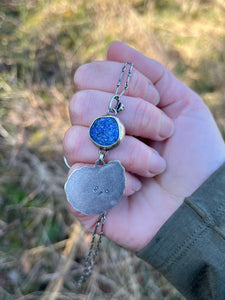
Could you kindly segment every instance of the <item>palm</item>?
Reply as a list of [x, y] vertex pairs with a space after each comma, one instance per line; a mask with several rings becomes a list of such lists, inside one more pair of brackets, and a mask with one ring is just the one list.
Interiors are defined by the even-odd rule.
[[[182, 105], [172, 104], [165, 109], [167, 114], [174, 119], [175, 125], [175, 133], [171, 138], [163, 142], [148, 142], [167, 160], [167, 168], [164, 173], [154, 178], [141, 178], [142, 184], [142, 190], [129, 197], [124, 197], [117, 206], [112, 209], [108, 214], [107, 221], [105, 225], [105, 235], [119, 244], [127, 248], [134, 250], [139, 250], [147, 244], [164, 223], [181, 204], [185, 198], [193, 193], [202, 183], [221, 163], [225, 156], [224, 144], [209, 110], [198, 96], [188, 89], [190, 97], [186, 103]], [[82, 217], [84, 225], [89, 227], [95, 225], [96, 217]]]

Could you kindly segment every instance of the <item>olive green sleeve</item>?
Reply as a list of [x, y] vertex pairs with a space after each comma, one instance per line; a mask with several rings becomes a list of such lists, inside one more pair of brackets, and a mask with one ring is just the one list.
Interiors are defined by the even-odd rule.
[[176, 211], [162, 227], [154, 238], [144, 249], [137, 253], [138, 256], [160, 271], [188, 300], [225, 300], [225, 163], [193, 194], [185, 200], [181, 207]]

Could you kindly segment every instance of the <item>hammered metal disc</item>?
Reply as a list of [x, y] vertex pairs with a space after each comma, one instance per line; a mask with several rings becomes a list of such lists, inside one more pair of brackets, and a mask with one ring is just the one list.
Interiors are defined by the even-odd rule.
[[74, 209], [86, 215], [96, 214], [100, 214], [110, 209], [119, 202], [124, 192], [125, 186], [125, 171], [123, 167], [119, 161], [112, 161], [107, 164], [101, 167], [97, 166], [91, 167], [83, 167], [73, 172], [68, 179], [65, 185], [65, 190], [67, 197], [67, 199]]

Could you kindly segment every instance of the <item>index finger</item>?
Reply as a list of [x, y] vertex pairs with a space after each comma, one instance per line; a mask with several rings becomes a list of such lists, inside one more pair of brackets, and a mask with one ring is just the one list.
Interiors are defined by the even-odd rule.
[[108, 49], [107, 59], [111, 61], [115, 61], [120, 62], [129, 61], [134, 63], [135, 67], [153, 83], [157, 89], [160, 95], [160, 102], [159, 107], [163, 108], [167, 106], [176, 102], [182, 102], [185, 100], [185, 96], [192, 91], [181, 82], [165, 67], [154, 59], [149, 58], [145, 56], [141, 53], [125, 44], [121, 42], [112, 42]]
[[[83, 65], [77, 69], [74, 76], [74, 80], [76, 85], [79, 90], [98, 90], [106, 92], [114, 93], [116, 89], [118, 80], [120, 76], [122, 68], [124, 64], [123, 63], [108, 61], [94, 61], [94, 62]], [[159, 104], [159, 94], [158, 92], [150, 80], [140, 72], [134, 66], [129, 82], [129, 88], [126, 90], [125, 95], [135, 97], [139, 97], [155, 105]], [[121, 84], [121, 89], [124, 85], [126, 76], [123, 76]]]

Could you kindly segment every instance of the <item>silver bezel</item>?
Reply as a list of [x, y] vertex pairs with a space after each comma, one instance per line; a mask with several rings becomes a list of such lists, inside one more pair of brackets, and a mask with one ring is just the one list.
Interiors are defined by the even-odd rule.
[[[122, 140], [125, 135], [125, 128], [124, 126], [117, 117], [108, 115], [103, 116], [99, 117], [94, 120], [89, 128], [89, 136], [91, 140], [95, 145], [101, 149], [106, 150], [106, 151], [114, 148], [118, 146]], [[103, 146], [97, 143], [92, 139], [90, 134], [90, 130], [92, 126], [96, 120], [100, 119], [102, 118], [113, 118], [117, 123], [119, 131], [119, 136], [117, 140], [114, 144], [107, 146]]]

